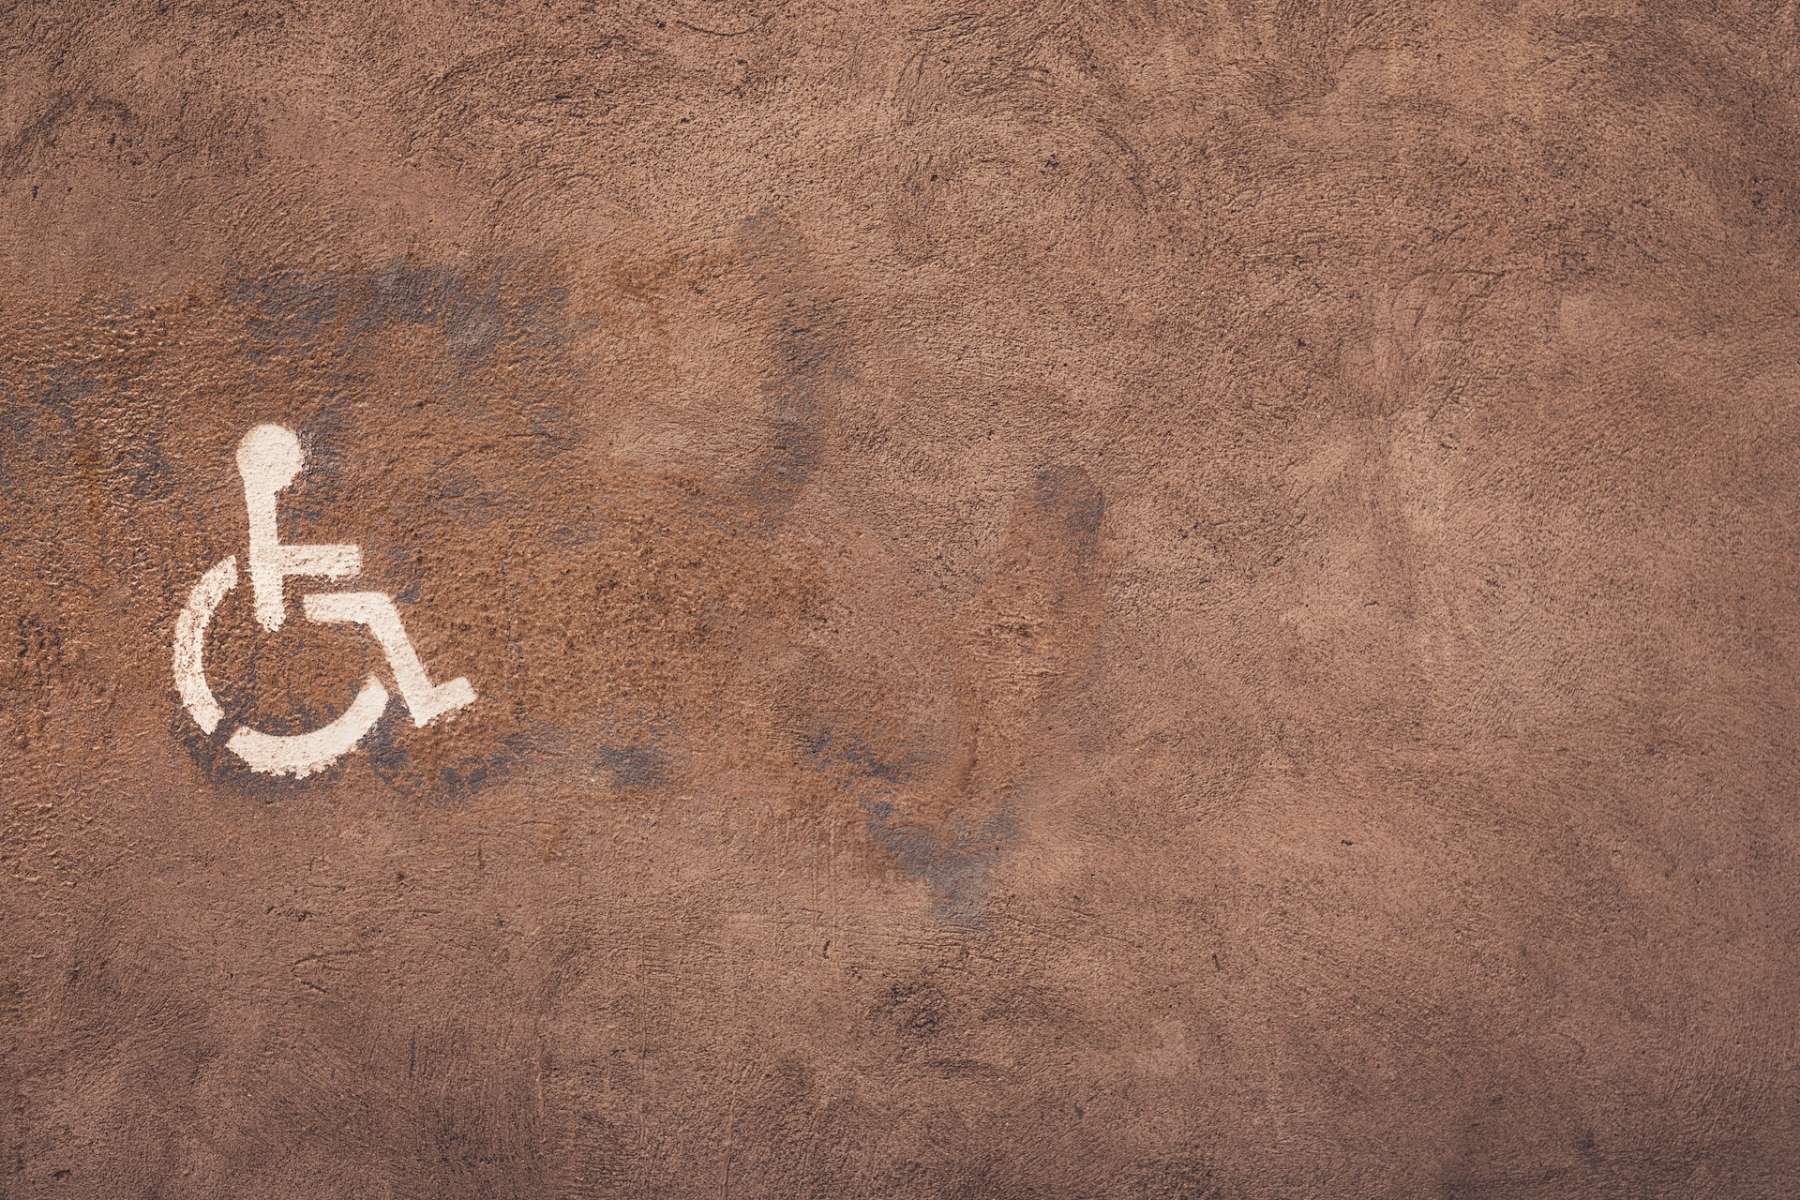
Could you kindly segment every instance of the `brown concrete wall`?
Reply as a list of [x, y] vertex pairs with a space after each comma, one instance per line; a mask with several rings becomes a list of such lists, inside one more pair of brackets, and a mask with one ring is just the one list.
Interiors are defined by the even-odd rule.
[[[0, 1197], [48, 1197], [1790, 1197], [1800, 1192], [1798, 675], [1800, 96], [1792, 3], [1105, 3], [109, 4], [10, 3], [0, 21]], [[358, 543], [435, 675], [467, 674], [479, 701], [421, 730], [397, 706], [346, 761], [303, 781], [256, 775], [193, 724], [171, 683], [174, 620], [199, 574], [247, 540], [233, 447], [260, 420], [298, 430], [310, 462], [281, 504], [284, 537]], [[355, 626], [256, 626], [243, 588], [220, 608], [206, 666], [228, 718], [280, 734], [328, 720], [382, 658]]]

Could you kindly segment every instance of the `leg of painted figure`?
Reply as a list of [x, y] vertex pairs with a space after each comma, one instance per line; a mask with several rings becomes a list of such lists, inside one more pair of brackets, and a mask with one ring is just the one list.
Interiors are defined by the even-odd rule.
[[416, 726], [423, 726], [439, 716], [467, 705], [476, 698], [471, 684], [462, 677], [434, 686], [406, 634], [394, 601], [385, 593], [365, 593], [320, 593], [307, 595], [302, 602], [307, 619], [324, 622], [352, 622], [366, 625], [383, 648], [402, 698], [412, 714]]

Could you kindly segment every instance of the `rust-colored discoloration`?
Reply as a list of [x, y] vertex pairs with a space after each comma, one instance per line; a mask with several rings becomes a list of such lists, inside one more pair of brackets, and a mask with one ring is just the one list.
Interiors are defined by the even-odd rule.
[[[1795, 867], [1800, 851], [1800, 401], [1796, 15], [1773, 4], [819, 4], [240, 6], [14, 4], [0, 28], [0, 1197], [47, 1197], [1789, 1197], [1800, 1175]], [[256, 625], [245, 586], [220, 607], [207, 664], [227, 721], [206, 737], [174, 694], [170, 639], [190, 586], [248, 537], [233, 448], [260, 421], [294, 428], [310, 457], [281, 504], [283, 537], [363, 546], [363, 588], [393, 595], [433, 675], [474, 681], [474, 706], [420, 729], [397, 706], [346, 760], [300, 782], [251, 773], [222, 748], [232, 725], [295, 731], [336, 714], [383, 657], [355, 625]]]

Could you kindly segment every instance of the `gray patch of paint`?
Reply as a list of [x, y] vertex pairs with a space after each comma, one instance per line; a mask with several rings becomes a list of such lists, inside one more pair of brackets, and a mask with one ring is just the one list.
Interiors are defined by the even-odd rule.
[[[7, 436], [0, 443], [0, 479], [7, 478], [8, 463], [28, 461], [40, 463], [72, 462], [66, 443], [78, 430], [78, 404], [100, 390], [100, 383], [85, 364], [57, 366], [39, 372], [35, 387], [6, 387], [5, 394], [10, 401], [0, 413], [0, 427]], [[49, 424], [52, 417], [61, 430]], [[65, 443], [58, 448], [57, 438]]]
[[77, 404], [99, 391], [101, 385], [84, 366], [58, 366], [44, 372], [35, 398], [39, 406], [57, 416], [61, 421], [66, 432], [75, 432], [78, 416]]
[[930, 1040], [945, 1032], [951, 1017], [951, 999], [943, 989], [927, 981], [894, 982], [871, 1008], [870, 1015], [884, 1025], [889, 1025], [907, 1040]]
[[337, 309], [341, 292], [326, 279], [303, 271], [289, 271], [239, 283], [231, 290], [230, 299], [236, 303], [252, 307], [256, 312], [245, 321], [255, 340], [266, 343], [309, 343]]
[[899, 783], [911, 777], [915, 763], [911, 760], [891, 761], [882, 759], [859, 736], [837, 736], [828, 731], [820, 731], [806, 739], [805, 751], [819, 769], [830, 769], [837, 764], [847, 766], [855, 778], [874, 779], [889, 783]]
[[485, 789], [515, 780], [540, 763], [566, 755], [570, 739], [566, 730], [543, 723], [504, 736], [488, 749], [427, 765], [412, 754], [405, 739], [413, 732], [409, 722], [393, 719], [391, 711], [362, 743], [373, 771], [390, 787], [401, 794], [439, 808], [460, 808]]
[[1005, 811], [976, 823], [956, 818], [939, 830], [903, 819], [884, 793], [914, 777], [917, 759], [910, 757], [898, 760], [881, 757], [859, 737], [822, 730], [806, 738], [802, 748], [817, 770], [847, 774], [846, 790], [857, 796], [871, 841], [892, 858], [899, 871], [926, 884], [931, 893], [933, 913], [941, 920], [977, 923], [985, 910], [992, 870], [1002, 854], [1016, 839], [1016, 826], [1010, 814]]
[[84, 97], [72, 92], [60, 92], [52, 98], [42, 112], [25, 124], [9, 142], [0, 148], [0, 176], [17, 177], [24, 167], [36, 159], [45, 149], [53, 149], [58, 145], [63, 123], [80, 107], [88, 112], [106, 115], [123, 125], [136, 125], [136, 118], [131, 109], [122, 103], [103, 97]]
[[419, 601], [422, 591], [420, 573], [415, 565], [415, 551], [403, 546], [394, 546], [387, 549], [382, 556], [385, 566], [384, 576], [389, 581], [405, 579], [404, 586], [392, 590], [391, 594], [401, 604], [413, 604]]
[[42, 112], [25, 124], [9, 143], [0, 148], [0, 165], [9, 176], [26, 162], [32, 150], [41, 145], [54, 145], [57, 126], [75, 108], [76, 96], [69, 92], [61, 92], [54, 96]]
[[173, 470], [155, 437], [143, 436], [128, 440], [116, 454], [116, 467], [128, 479], [128, 490], [133, 497], [140, 500], [162, 499], [173, 493]]
[[503, 341], [518, 340], [541, 346], [567, 340], [560, 331], [567, 302], [566, 290], [554, 287], [526, 288], [516, 298], [508, 294], [503, 272], [479, 277], [457, 267], [395, 261], [367, 271], [284, 271], [240, 283], [230, 292], [230, 299], [252, 311], [245, 321], [255, 351], [314, 348], [334, 321], [341, 321], [343, 344], [351, 347], [371, 333], [398, 326], [436, 327], [451, 355], [464, 365], [487, 359]]
[[441, 330], [451, 353], [464, 362], [485, 358], [501, 338], [503, 323], [498, 280], [490, 279], [478, 287], [452, 268], [393, 262], [375, 270], [367, 280], [371, 299], [357, 310], [349, 326], [352, 338], [393, 325], [435, 325]]
[[582, 428], [567, 405], [555, 403], [529, 405], [521, 401], [518, 406], [530, 412], [528, 430], [533, 449], [545, 456], [552, 456], [571, 450], [581, 442]]
[[620, 790], [631, 788], [659, 788], [667, 783], [670, 763], [666, 754], [655, 747], [642, 745], [628, 745], [612, 747], [601, 747], [597, 753], [599, 767], [610, 774], [613, 788]]
[[779, 517], [791, 507], [821, 464], [825, 445], [824, 412], [819, 393], [830, 380], [850, 377], [843, 349], [847, 345], [846, 310], [842, 301], [819, 291], [812, 281], [804, 246], [795, 230], [778, 217], [764, 213], [744, 221], [740, 237], [749, 265], [755, 270], [758, 295], [771, 312], [764, 339], [771, 366], [759, 386], [769, 423], [768, 440], [746, 477], [745, 488], [768, 515]]
[[487, 527], [505, 506], [503, 498], [483, 485], [473, 474], [461, 467], [439, 468], [433, 478], [434, 487], [427, 500], [434, 509], [453, 516], [462, 524], [474, 528]]
[[7, 435], [0, 439], [0, 484], [10, 483], [13, 469], [13, 463], [20, 449], [29, 447], [34, 439], [32, 418], [22, 407], [12, 406], [0, 412], [0, 429]]
[[1002, 852], [1014, 842], [1017, 829], [1010, 815], [1004, 812], [974, 825], [954, 821], [942, 831], [900, 820], [887, 800], [862, 800], [869, 835], [903, 873], [926, 883], [932, 894], [934, 915], [943, 920], [979, 921], [985, 909], [992, 870]]
[[1103, 520], [1106, 505], [1104, 496], [1086, 469], [1078, 465], [1061, 465], [1041, 471], [1037, 477], [1034, 497], [1038, 505], [1059, 515], [1068, 533], [1086, 543], [1097, 541]]

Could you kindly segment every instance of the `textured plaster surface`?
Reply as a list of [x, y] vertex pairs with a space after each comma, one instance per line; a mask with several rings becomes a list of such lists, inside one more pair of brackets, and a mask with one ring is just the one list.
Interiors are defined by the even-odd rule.
[[[39, 1198], [884, 1197], [1790, 1197], [1800, 1192], [1800, 758], [1800, 44], [1791, 3], [1285, 3], [229, 4], [0, 6], [0, 1197]], [[298, 430], [310, 462], [281, 505], [284, 538], [355, 542], [436, 676], [468, 675], [478, 703], [422, 730], [396, 708], [345, 762], [298, 783], [254, 775], [223, 750], [224, 729], [305, 730], [336, 714], [382, 658], [355, 626], [258, 627], [241, 587], [221, 607], [206, 662], [227, 721], [208, 739], [174, 695], [170, 639], [188, 588], [247, 538], [233, 448], [261, 420]]]

